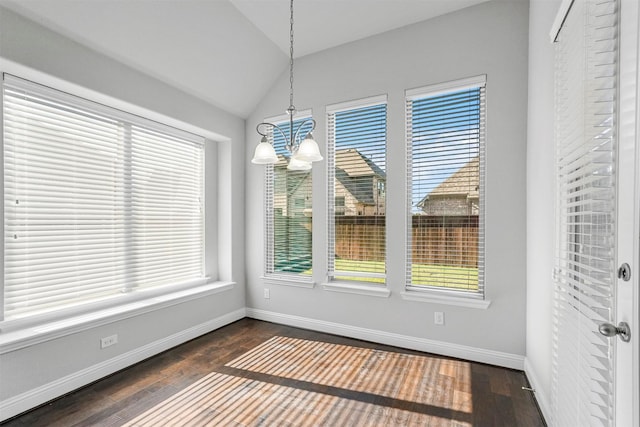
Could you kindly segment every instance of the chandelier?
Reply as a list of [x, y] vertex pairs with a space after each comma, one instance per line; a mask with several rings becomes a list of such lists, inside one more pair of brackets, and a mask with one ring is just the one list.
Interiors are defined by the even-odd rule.
[[[252, 161], [255, 164], [274, 164], [278, 162], [278, 157], [273, 146], [269, 141], [267, 135], [267, 131], [277, 132], [281, 135], [285, 142], [285, 149], [291, 154], [287, 168], [290, 170], [307, 170], [311, 169], [311, 163], [323, 159], [320, 153], [318, 145], [313, 138], [312, 132], [316, 126], [316, 121], [312, 118], [304, 120], [294, 131], [294, 117], [296, 110], [293, 101], [293, 54], [294, 42], [293, 27], [294, 23], [293, 12], [293, 0], [290, 1], [290, 50], [289, 73], [290, 91], [289, 102], [290, 104], [286, 111], [289, 118], [288, 127], [289, 132], [288, 135], [279, 126], [272, 123], [266, 122], [259, 123], [256, 127], [256, 132], [262, 136], [261, 141], [256, 147]], [[300, 132], [303, 127], [310, 123], [311, 129], [300, 142], [301, 137]]]

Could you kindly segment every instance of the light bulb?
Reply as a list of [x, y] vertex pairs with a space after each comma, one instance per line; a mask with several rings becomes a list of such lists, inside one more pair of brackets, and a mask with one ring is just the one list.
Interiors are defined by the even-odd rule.
[[278, 160], [274, 147], [270, 144], [265, 136], [263, 136], [260, 143], [256, 147], [252, 161], [252, 163], [257, 164], [275, 164]]

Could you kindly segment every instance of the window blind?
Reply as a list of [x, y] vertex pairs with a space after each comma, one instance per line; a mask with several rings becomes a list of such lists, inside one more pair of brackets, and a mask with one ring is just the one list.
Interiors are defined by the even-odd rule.
[[[265, 205], [266, 209], [265, 220], [265, 271], [266, 275], [279, 274], [290, 274], [310, 276], [312, 267], [312, 177], [311, 170], [306, 171], [288, 170], [287, 167], [290, 154], [285, 148], [286, 140], [290, 138], [291, 130], [288, 121], [273, 122], [281, 128], [282, 133], [269, 130], [268, 136], [276, 151], [279, 161], [274, 165], [266, 165], [265, 172]], [[310, 115], [293, 120], [293, 131], [294, 135], [301, 124], [310, 118]], [[297, 134], [302, 138], [311, 130], [311, 123], [305, 123]]]
[[384, 283], [386, 274], [386, 124], [387, 110], [386, 97], [375, 97], [367, 100], [327, 107], [328, 141], [327, 153], [328, 183], [328, 272], [330, 280], [343, 280]]
[[554, 425], [614, 426], [613, 340], [597, 333], [599, 324], [606, 322], [615, 323], [615, 251], [617, 113], [618, 5], [615, 0], [574, 1], [557, 38], [555, 76], [556, 102], [555, 135], [556, 143], [557, 191], [556, 195], [558, 244], [555, 270], [552, 360], [552, 413]]
[[485, 95], [485, 76], [407, 91], [406, 107], [407, 163], [407, 200], [408, 204], [407, 239], [407, 288], [411, 290], [444, 290], [482, 297], [484, 293], [484, 173]]
[[116, 298], [124, 293], [203, 279], [203, 139], [160, 124], [8, 75], [3, 75], [5, 258], [3, 319], [9, 320], [76, 307]]

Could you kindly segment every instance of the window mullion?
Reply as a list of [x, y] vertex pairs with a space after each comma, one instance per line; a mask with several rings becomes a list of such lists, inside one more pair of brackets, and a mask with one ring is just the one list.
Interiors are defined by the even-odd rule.
[[124, 285], [123, 292], [126, 293], [133, 291], [137, 284], [137, 279], [135, 273], [134, 229], [135, 225], [133, 217], [132, 197], [133, 187], [132, 144], [132, 133], [131, 124], [127, 123], [121, 123], [121, 140], [123, 156], [121, 165], [123, 165], [122, 177], [124, 193], [122, 210], [124, 217], [123, 229], [120, 232], [124, 235], [123, 262], [125, 266], [123, 271], [124, 277]]

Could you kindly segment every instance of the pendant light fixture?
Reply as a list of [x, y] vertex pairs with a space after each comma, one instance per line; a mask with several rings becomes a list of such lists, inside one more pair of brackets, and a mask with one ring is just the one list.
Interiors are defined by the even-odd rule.
[[[312, 118], [305, 120], [294, 130], [294, 117], [296, 110], [293, 101], [293, 54], [294, 42], [293, 27], [294, 23], [293, 12], [293, 0], [290, 1], [290, 55], [289, 68], [290, 74], [289, 78], [290, 86], [290, 104], [286, 111], [289, 118], [289, 138], [280, 127], [272, 123], [266, 122], [259, 123], [256, 127], [256, 132], [262, 136], [261, 141], [256, 148], [252, 162], [255, 164], [274, 164], [278, 161], [278, 157], [273, 146], [268, 140], [266, 131], [270, 129], [274, 132], [279, 132], [285, 142], [285, 148], [291, 154], [287, 168], [290, 170], [307, 170], [311, 169], [311, 163], [323, 159], [318, 146], [311, 132], [316, 128], [316, 121]], [[311, 123], [311, 129], [300, 143], [300, 131], [307, 123]]]

